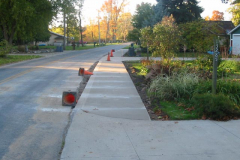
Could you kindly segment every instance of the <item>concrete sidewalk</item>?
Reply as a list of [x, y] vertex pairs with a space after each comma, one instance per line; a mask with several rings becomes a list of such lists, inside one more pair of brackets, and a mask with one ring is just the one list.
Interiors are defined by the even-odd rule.
[[126, 60], [137, 60], [140, 58], [121, 57], [124, 51], [123, 49], [114, 53], [114, 57], [111, 57], [111, 61], [106, 61], [107, 57], [101, 59], [89, 81], [74, 111], [74, 116], [66, 138], [65, 145], [61, 157], [62, 160], [158, 160], [162, 159], [171, 160], [234, 160], [239, 159], [240, 155], [239, 149], [240, 147], [240, 120], [234, 121], [222, 122], [197, 120], [189, 121], [151, 121], [133, 83], [121, 61]]

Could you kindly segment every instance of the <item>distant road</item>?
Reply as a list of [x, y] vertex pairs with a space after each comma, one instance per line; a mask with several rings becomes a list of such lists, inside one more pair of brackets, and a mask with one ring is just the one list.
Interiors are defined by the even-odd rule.
[[82, 79], [81, 77], [77, 77], [78, 68], [83, 67], [87, 69], [95, 62], [112, 49], [118, 50], [128, 45], [127, 44], [119, 45], [109, 46], [81, 51], [73, 51], [55, 55], [57, 56], [47, 57], [0, 67], [0, 160], [55, 160], [59, 159], [59, 153], [64, 143], [62, 141], [70, 121], [71, 107], [65, 107], [61, 106], [61, 101], [62, 91], [67, 90], [73, 90], [77, 88]]

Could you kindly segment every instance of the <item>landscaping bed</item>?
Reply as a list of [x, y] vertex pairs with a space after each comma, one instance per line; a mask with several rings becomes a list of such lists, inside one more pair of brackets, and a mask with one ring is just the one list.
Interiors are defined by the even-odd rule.
[[[126, 61], [124, 64], [137, 90], [152, 120], [179, 120], [202, 119], [225, 120], [236, 119], [240, 119], [240, 97], [239, 99], [240, 86], [239, 82], [240, 78], [239, 72], [235, 72], [240, 68], [233, 68], [235, 67], [239, 67], [239, 63], [234, 61], [235, 62], [222, 61], [219, 67], [219, 75], [216, 95], [211, 94], [212, 83], [211, 82], [211, 72], [202, 68], [212, 64], [205, 64], [210, 60], [202, 61], [205, 58], [198, 58], [196, 61], [174, 62], [175, 67], [179, 65], [188, 66], [194, 65], [198, 62], [203, 65], [201, 69], [191, 66], [196, 69], [194, 70], [189, 69], [194, 73], [188, 73], [180, 74], [180, 70], [178, 73], [177, 78], [180, 82], [174, 82], [176, 90], [172, 91], [173, 86], [166, 86], [163, 80], [167, 77], [156, 75], [149, 79], [150, 72], [152, 72], [147, 65], [147, 60], [135, 61]], [[181, 75], [188, 80], [186, 86], [184, 86], [182, 80], [180, 80], [179, 75]], [[195, 76], [196, 78], [196, 82], [192, 82]], [[196, 71], [200, 79], [196, 77]], [[164, 84], [163, 88], [158, 84]], [[157, 87], [152, 84], [157, 83]], [[161, 98], [162, 93], [166, 93]], [[191, 85], [187, 85], [190, 83], [195, 83]], [[171, 69], [165, 68], [166, 71]], [[224, 72], [221, 68], [225, 68]], [[166, 96], [171, 92], [170, 96]], [[178, 95], [174, 93], [179, 92]]]

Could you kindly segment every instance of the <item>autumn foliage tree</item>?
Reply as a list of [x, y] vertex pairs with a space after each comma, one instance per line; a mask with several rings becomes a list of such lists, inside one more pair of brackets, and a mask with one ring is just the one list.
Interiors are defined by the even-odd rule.
[[126, 41], [127, 36], [129, 32], [129, 31], [133, 29], [133, 27], [131, 23], [132, 16], [130, 12], [126, 12], [128, 13], [123, 13], [120, 17], [118, 21], [118, 25], [117, 29], [118, 27], [117, 37], [125, 41]]
[[216, 10], [215, 9], [212, 13], [212, 17], [209, 19], [212, 21], [223, 21], [224, 19], [224, 13], [222, 12], [220, 12]]
[[105, 15], [104, 17], [105, 23], [103, 24], [107, 25], [104, 27], [106, 31], [106, 37], [108, 37], [108, 35], [111, 35], [113, 41], [116, 41], [116, 37], [118, 28], [118, 22], [119, 17], [124, 10], [124, 8], [127, 4], [127, 0], [106, 0], [102, 6], [100, 11]]
[[86, 30], [82, 33], [86, 36], [85, 39], [88, 43], [89, 42], [93, 42], [97, 41], [98, 37], [98, 27], [97, 23], [93, 20], [90, 20], [90, 21], [89, 25], [86, 26]]

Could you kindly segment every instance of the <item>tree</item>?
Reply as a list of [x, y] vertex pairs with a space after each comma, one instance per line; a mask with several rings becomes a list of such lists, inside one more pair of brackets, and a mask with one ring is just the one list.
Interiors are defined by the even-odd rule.
[[64, 33], [64, 29], [62, 25], [60, 25], [57, 27], [55, 26], [51, 28], [49, 28], [49, 30], [55, 33], [57, 33], [61, 35], [65, 34]]
[[[78, 0], [77, 5], [79, 8], [78, 12], [79, 24], [79, 30], [80, 34], [81, 42], [83, 42], [83, 35], [82, 20], [82, 14], [81, 16], [82, 12], [82, 11], [84, 0]], [[83, 48], [83, 43], [81, 43], [82, 45]]]
[[159, 1], [153, 9], [154, 9], [154, 15], [152, 23], [153, 24], [152, 26], [160, 22], [161, 22], [162, 18], [166, 16], [167, 16], [171, 15], [167, 12], [167, 10], [164, 6], [163, 2], [161, 1]]
[[[147, 58], [149, 61], [149, 46], [152, 46], [154, 37], [153, 33], [153, 29], [150, 27], [146, 27], [142, 29], [141, 30], [141, 39], [140, 37], [141, 42], [141, 46], [147, 48]], [[150, 49], [152, 49], [151, 47]]]
[[126, 0], [107, 0], [109, 1], [105, 1], [105, 2], [101, 8], [101, 12], [103, 12], [107, 17], [107, 23], [108, 27], [107, 32], [111, 31], [112, 40], [115, 41], [116, 41], [116, 35], [118, 28], [117, 29], [118, 23], [118, 19], [121, 13], [123, 13], [125, 5], [126, 6], [127, 3]]
[[153, 55], [157, 56], [159, 55], [164, 59], [169, 59], [173, 57], [175, 52], [178, 51], [181, 38], [180, 32], [178, 27], [172, 15], [169, 17], [164, 17], [161, 23], [156, 24], [153, 29], [153, 37], [152, 43], [150, 46], [153, 50], [154, 48]]
[[218, 32], [218, 30], [216, 24], [217, 23], [210, 23], [203, 20], [197, 20], [199, 21], [188, 22], [179, 26], [180, 28], [184, 44], [185, 45], [190, 49], [194, 49], [199, 52], [205, 52], [209, 50], [210, 50], [213, 45], [213, 42], [214, 38]]
[[157, 0], [158, 3], [162, 3], [163, 7], [167, 10], [168, 15], [173, 15], [174, 18], [177, 24], [181, 23], [190, 22], [198, 19], [201, 18], [201, 14], [203, 11], [204, 10], [200, 7], [198, 5], [199, 2], [196, 0]]
[[4, 37], [4, 39], [8, 41], [9, 45], [12, 45], [13, 40], [15, 36], [19, 37], [24, 40], [32, 40], [43, 33], [44, 31], [46, 34], [46, 27], [52, 19], [53, 13], [53, 8], [52, 3], [48, 0], [34, 0], [36, 1], [24, 0], [13, 1], [5, 0], [1, 0], [0, 3], [0, 27], [3, 33]]
[[212, 21], [223, 21], [224, 19], [224, 13], [222, 12], [220, 12], [216, 10], [215, 9], [212, 13], [212, 17], [209, 19]]
[[133, 27], [137, 28], [138, 29], [145, 28], [143, 27], [152, 26], [148, 24], [150, 23], [149, 22], [153, 21], [154, 16], [154, 12], [153, 7], [150, 3], [146, 3], [142, 2], [140, 6], [139, 3], [137, 6], [135, 15], [133, 15], [132, 23]]
[[131, 22], [132, 16], [130, 12], [126, 12], [128, 13], [124, 13], [120, 16], [118, 24], [118, 38], [121, 37], [125, 42], [129, 31], [133, 29], [132, 24], [131, 26]]
[[234, 3], [228, 10], [229, 13], [232, 13], [232, 21], [234, 24], [236, 26], [240, 24], [240, 2], [236, 3]]
[[137, 43], [140, 43], [140, 40], [141, 34], [139, 29], [134, 28], [132, 31], [129, 31], [127, 38], [128, 41], [133, 41]]
[[206, 16], [205, 19], [205, 21], [210, 21], [211, 17], [210, 19], [210, 16]]
[[74, 9], [75, 3], [78, 1], [76, 0], [56, 0], [54, 1], [56, 6], [57, 6], [57, 12], [58, 12], [62, 13], [63, 19], [64, 36], [63, 45], [63, 49], [65, 49], [66, 35], [66, 18], [72, 14], [73, 13], [75, 13], [75, 7]]

